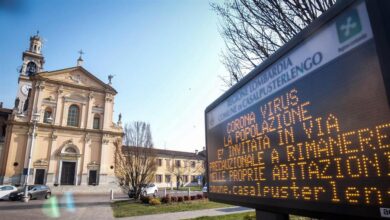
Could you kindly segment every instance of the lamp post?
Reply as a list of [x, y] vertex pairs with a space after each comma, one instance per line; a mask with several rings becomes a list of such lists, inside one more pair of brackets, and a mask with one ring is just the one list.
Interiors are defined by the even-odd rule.
[[31, 164], [33, 151], [35, 143], [35, 139], [36, 131], [37, 124], [39, 120], [39, 115], [38, 113], [34, 113], [32, 117], [32, 122], [33, 124], [31, 141], [30, 145], [28, 161], [27, 168], [27, 175], [25, 179], [24, 188], [24, 194], [22, 198], [23, 203], [24, 202], [28, 202], [29, 201], [28, 188], [28, 181], [30, 174]]

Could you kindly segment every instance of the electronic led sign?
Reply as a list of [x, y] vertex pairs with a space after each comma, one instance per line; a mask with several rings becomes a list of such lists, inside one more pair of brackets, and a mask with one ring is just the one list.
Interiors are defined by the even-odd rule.
[[377, 47], [368, 15], [366, 3], [362, 1], [350, 5], [338, 15], [325, 23], [319, 30], [269, 65], [256, 73], [252, 73], [251, 79], [211, 105], [206, 110], [206, 141], [208, 160], [209, 199], [277, 212], [282, 211], [310, 212], [322, 215], [332, 214], [371, 217], [387, 217], [386, 212], [390, 217], [390, 118], [389, 99], [386, 92], [386, 85], [378, 58]]

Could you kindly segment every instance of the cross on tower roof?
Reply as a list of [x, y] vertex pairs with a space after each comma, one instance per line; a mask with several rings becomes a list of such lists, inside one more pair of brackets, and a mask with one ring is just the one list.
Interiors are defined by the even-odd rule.
[[78, 51], [78, 52], [80, 55], [80, 57], [85, 53], [81, 50]]
[[78, 52], [80, 55], [77, 61], [77, 66], [82, 66], [83, 62], [82, 55], [85, 53], [81, 50], [78, 51]]

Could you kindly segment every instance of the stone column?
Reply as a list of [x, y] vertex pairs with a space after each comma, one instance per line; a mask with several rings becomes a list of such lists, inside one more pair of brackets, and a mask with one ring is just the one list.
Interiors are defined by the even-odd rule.
[[56, 178], [56, 183], [60, 185], [61, 183], [61, 175], [60, 177], [62, 170], [62, 160], [63, 159], [59, 160], [58, 165], [58, 171], [56, 175], [55, 174]]
[[57, 147], [57, 137], [55, 129], [50, 136], [51, 142], [49, 148], [49, 155], [48, 160], [49, 160], [47, 173], [46, 184], [49, 185], [54, 185], [55, 182], [56, 184], [56, 164], [58, 164], [57, 160], [56, 159], [55, 151]]
[[57, 99], [55, 115], [53, 116], [55, 120], [54, 123], [55, 125], [59, 125], [61, 124], [62, 114], [63, 106], [61, 106], [62, 97], [63, 93], [63, 87], [61, 86], [60, 85], [57, 91]]
[[114, 156], [109, 154], [109, 149], [108, 151], [109, 143], [109, 135], [105, 134], [103, 134], [102, 141], [101, 149], [100, 168], [100, 173], [99, 184], [107, 184], [107, 177], [109, 166], [108, 168], [109, 164], [107, 162], [107, 158], [110, 156]]
[[86, 126], [86, 120], [85, 120], [87, 116], [88, 115], [86, 111], [87, 111], [87, 108], [85, 103], [80, 104], [82, 105], [81, 112], [81, 121], [80, 128], [85, 128]]
[[91, 141], [90, 134], [88, 133], [85, 134], [84, 142], [82, 150], [81, 167], [81, 172], [80, 170], [81, 176], [80, 186], [81, 185], [87, 185], [88, 183], [88, 178], [87, 180], [88, 174], [88, 170], [87, 166], [89, 161], [90, 155], [90, 147]]
[[[41, 91], [45, 88], [45, 84], [44, 81], [38, 81], [36, 85], [36, 91], [35, 96], [33, 100], [30, 100], [34, 102], [33, 111], [32, 109], [32, 114], [37, 113], [40, 115], [41, 115], [42, 111], [41, 112], [42, 104]], [[43, 122], [43, 117], [40, 117], [40, 122]], [[32, 115], [31, 116], [32, 118]]]
[[66, 126], [65, 115], [66, 114], [65, 109], [65, 97], [62, 97], [62, 106], [61, 110], [62, 108], [61, 113], [61, 126]]
[[94, 96], [93, 92], [91, 92], [88, 97], [87, 109], [86, 120], [86, 124], [85, 128], [90, 129], [92, 129], [92, 112], [93, 100]]
[[110, 128], [110, 123], [112, 123], [112, 119], [110, 119], [110, 115], [112, 114], [112, 110], [113, 110], [111, 106], [112, 106], [112, 103], [113, 99], [112, 94], [108, 93], [106, 93], [104, 109], [103, 118], [103, 130], [106, 130]]

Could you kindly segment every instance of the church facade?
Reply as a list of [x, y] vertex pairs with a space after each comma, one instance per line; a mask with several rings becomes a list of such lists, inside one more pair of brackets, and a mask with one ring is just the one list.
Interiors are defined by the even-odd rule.
[[116, 184], [114, 155], [115, 143], [121, 144], [123, 133], [120, 116], [117, 122], [113, 123], [114, 102], [117, 91], [111, 86], [111, 82], [105, 83], [82, 67], [82, 57], [78, 58], [77, 66], [53, 71], [45, 71], [43, 67], [45, 60], [41, 52], [42, 46], [42, 40], [40, 36], [36, 35], [30, 38], [30, 48], [23, 53], [23, 63], [20, 71], [17, 94], [14, 107], [7, 121], [4, 144], [0, 159], [0, 184], [31, 184], [46, 184], [50, 186], [75, 185], [103, 185]]

